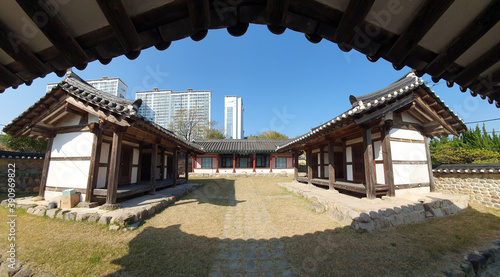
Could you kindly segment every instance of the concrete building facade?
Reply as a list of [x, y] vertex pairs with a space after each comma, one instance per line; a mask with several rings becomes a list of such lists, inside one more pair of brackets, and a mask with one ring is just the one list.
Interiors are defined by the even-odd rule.
[[226, 138], [231, 139], [244, 139], [243, 120], [243, 103], [242, 98], [238, 98], [237, 96], [225, 96], [224, 121], [224, 134]]

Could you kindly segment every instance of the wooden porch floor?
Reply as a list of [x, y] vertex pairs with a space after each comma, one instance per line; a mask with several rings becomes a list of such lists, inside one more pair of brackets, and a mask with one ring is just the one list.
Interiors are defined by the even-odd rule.
[[[142, 181], [141, 183], [137, 184], [120, 185], [117, 189], [117, 198], [121, 198], [126, 197], [137, 194], [143, 193], [151, 190], [151, 185], [150, 187], [149, 181]], [[156, 181], [155, 190], [162, 189], [168, 187], [173, 186], [174, 181], [171, 179], [160, 181]], [[94, 189], [94, 196], [99, 197], [107, 197], [107, 189], [105, 188], [103, 189]], [[177, 179], [177, 185], [186, 183], [186, 179]]]
[[[334, 189], [340, 189], [361, 194], [366, 195], [366, 186], [363, 184], [346, 181], [341, 179], [337, 179], [334, 183]], [[329, 187], [329, 180], [327, 179], [314, 178], [310, 181], [315, 185]], [[382, 195], [386, 195], [389, 189], [389, 187], [385, 185], [376, 185], [376, 195], [378, 196]], [[304, 183], [308, 183], [308, 177], [297, 177], [297, 181]]]

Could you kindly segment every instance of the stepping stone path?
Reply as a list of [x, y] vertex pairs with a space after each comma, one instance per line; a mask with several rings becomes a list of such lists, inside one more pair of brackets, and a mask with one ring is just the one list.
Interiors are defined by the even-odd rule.
[[222, 234], [222, 240], [219, 245], [220, 252], [209, 276], [213, 277], [224, 276], [262, 276], [267, 277], [280, 276], [287, 277], [296, 275], [292, 267], [287, 261], [284, 253], [283, 244], [276, 238], [277, 232], [272, 223], [263, 201], [263, 197], [259, 193], [253, 181], [251, 185], [240, 185], [236, 183], [234, 196], [229, 198], [229, 205], [225, 217], [224, 228]]

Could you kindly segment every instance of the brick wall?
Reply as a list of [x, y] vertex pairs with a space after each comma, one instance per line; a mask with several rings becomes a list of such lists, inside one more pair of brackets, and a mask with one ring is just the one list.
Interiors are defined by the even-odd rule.
[[43, 159], [18, 159], [2, 158], [0, 161], [0, 192], [7, 192], [8, 184], [8, 168], [9, 164], [15, 164], [15, 170], [16, 192], [38, 192], [39, 188], [42, 171], [44, 162]]

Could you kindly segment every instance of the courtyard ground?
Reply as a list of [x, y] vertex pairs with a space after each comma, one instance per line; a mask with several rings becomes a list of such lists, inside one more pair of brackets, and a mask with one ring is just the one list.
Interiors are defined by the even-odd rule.
[[[18, 259], [26, 262], [38, 272], [47, 272], [59, 276], [267, 276], [441, 276], [441, 270], [452, 267], [457, 268], [465, 253], [484, 248], [500, 237], [500, 211], [474, 206], [457, 215], [370, 233], [357, 233], [346, 227], [342, 227], [323, 213], [316, 213], [310, 209], [311, 203], [300, 197], [293, 195], [276, 184], [291, 180], [287, 178], [241, 178], [237, 179], [190, 179], [194, 183], [205, 183], [204, 187], [194, 191], [146, 222], [138, 230], [111, 232], [104, 226], [88, 223], [41, 218], [18, 211], [16, 238]], [[7, 224], [0, 224], [0, 249], [4, 257], [8, 245], [7, 236]], [[7, 210], [1, 207], [0, 218], [7, 218]]]

